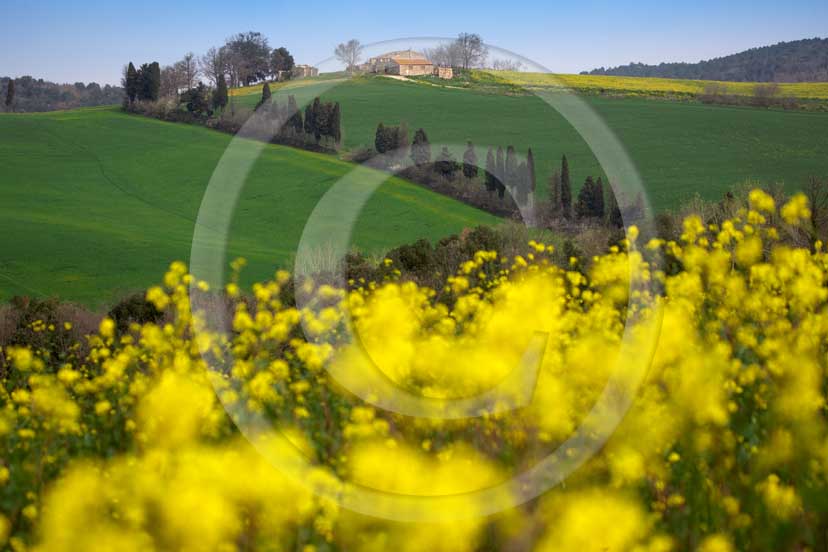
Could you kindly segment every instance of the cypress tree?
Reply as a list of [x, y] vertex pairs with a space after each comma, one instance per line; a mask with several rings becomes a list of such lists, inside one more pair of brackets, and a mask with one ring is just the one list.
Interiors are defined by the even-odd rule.
[[435, 164], [437, 169], [440, 174], [448, 179], [452, 179], [458, 169], [458, 165], [453, 156], [446, 146], [443, 146], [440, 154]]
[[551, 208], [551, 213], [554, 217], [561, 213], [561, 179], [559, 171], [555, 171], [550, 177], [549, 182], [549, 201]]
[[332, 111], [332, 106], [327, 103], [323, 104], [319, 98], [315, 98], [313, 103], [315, 130], [314, 137], [317, 144], [318, 144], [323, 136], [331, 136], [330, 123]]
[[394, 147], [395, 151], [395, 157], [401, 161], [407, 154], [410, 142], [409, 141], [409, 133], [407, 123], [403, 121], [396, 130], [395, 135]]
[[336, 146], [339, 146], [341, 142], [341, 110], [340, 103], [336, 102], [334, 105], [331, 117], [330, 128], [331, 126], [331, 135]]
[[561, 210], [565, 218], [569, 218], [571, 216], [572, 202], [572, 195], [570, 178], [568, 161], [565, 155], [562, 157], [561, 176], [561, 187], [560, 200]]
[[260, 100], [257, 106], [257, 108], [261, 106], [270, 101], [272, 96], [269, 84], [265, 82], [262, 89], [262, 95]]
[[536, 176], [534, 159], [533, 152], [531, 148], [529, 148], [527, 154], [527, 163], [529, 186], [530, 191], [533, 192], [536, 190]]
[[286, 125], [294, 137], [300, 136], [303, 130], [303, 123], [302, 114], [298, 107], [294, 96], [289, 94], [287, 105], [287, 112], [288, 120]]
[[508, 145], [506, 152], [504, 174], [504, 181], [505, 185], [512, 189], [516, 188], [518, 181], [518, 167], [515, 149], [512, 145]]
[[592, 216], [597, 218], [603, 220], [605, 216], [604, 189], [602, 178], [599, 177], [593, 189], [592, 204]]
[[381, 121], [377, 127], [375, 134], [375, 143], [374, 143], [376, 151], [380, 154], [384, 154], [387, 150], [386, 149], [386, 131], [385, 127]]
[[313, 103], [306, 105], [305, 109], [304, 126], [304, 131], [307, 136], [312, 136], [315, 131], [315, 127]]
[[228, 100], [228, 90], [224, 74], [218, 74], [216, 89], [213, 94], [212, 106], [214, 110], [223, 109], [226, 107]]
[[574, 208], [575, 214], [578, 219], [586, 219], [592, 215], [592, 207], [594, 182], [591, 176], [588, 176], [580, 190]]
[[501, 199], [504, 198], [505, 192], [505, 186], [504, 182], [505, 174], [505, 170], [504, 153], [502, 147], [498, 146], [496, 153], [496, 165], [495, 163], [496, 171], [495, 175], [496, 177], [496, 183], [498, 195]]
[[326, 118], [319, 97], [316, 97], [311, 104], [312, 122], [312, 133], [317, 144], [318, 145], [326, 125]]
[[607, 188], [606, 214], [607, 218], [607, 226], [612, 227], [619, 228], [623, 227], [623, 221], [619, 205], [616, 196], [612, 187], [608, 185]]
[[156, 62], [144, 63], [137, 72], [138, 76], [137, 80], [138, 84], [137, 89], [137, 99], [144, 101], [158, 101], [160, 90], [160, 65]]
[[516, 169], [516, 197], [518, 205], [523, 206], [528, 203], [529, 187], [529, 171], [527, 162], [523, 161]]
[[15, 80], [10, 78], [8, 82], [7, 87], [5, 102], [6, 109], [9, 111], [13, 111], [13, 107], [15, 92]]
[[473, 143], [468, 141], [466, 150], [463, 157], [463, 173], [466, 178], [471, 180], [477, 177], [478, 173], [477, 158]]
[[426, 132], [420, 127], [415, 133], [411, 148], [410, 156], [415, 165], [422, 166], [429, 164], [431, 161], [431, 147]]
[[489, 193], [493, 193], [497, 189], [496, 176], [495, 177], [496, 168], [493, 150], [490, 146], [486, 155], [485, 177], [484, 181], [486, 189]]
[[127, 70], [125, 82], [125, 91], [129, 103], [133, 103], [138, 95], [139, 91], [138, 89], [139, 83], [138, 73], [135, 68], [132, 62], [130, 62]]

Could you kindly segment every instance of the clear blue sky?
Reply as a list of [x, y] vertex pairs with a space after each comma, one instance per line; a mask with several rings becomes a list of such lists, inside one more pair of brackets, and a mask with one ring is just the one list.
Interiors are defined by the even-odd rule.
[[269, 38], [271, 46], [287, 46], [299, 63], [316, 63], [330, 56], [336, 44], [354, 36], [364, 43], [414, 36], [453, 36], [462, 31], [479, 33], [485, 41], [535, 60], [555, 72], [575, 72], [600, 66], [612, 66], [631, 62], [696, 61], [782, 41], [828, 35], [828, 0], [793, 0], [785, 1], [704, 0], [676, 3], [664, 1], [613, 2], [592, 0], [483, 2], [465, 3], [447, 0], [336, 2], [305, 1], [301, 2], [184, 0], [102, 1], [52, 0], [0, 0], [0, 75], [16, 77], [28, 74], [59, 82], [94, 81], [113, 84], [119, 81], [121, 68], [127, 61], [171, 63], [188, 51], [200, 54], [238, 31], [257, 30]]

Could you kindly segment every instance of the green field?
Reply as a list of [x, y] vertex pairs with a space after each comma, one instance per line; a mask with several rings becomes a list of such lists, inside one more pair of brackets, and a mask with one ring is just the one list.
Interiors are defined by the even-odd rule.
[[[17, 294], [55, 296], [96, 305], [159, 281], [170, 261], [189, 258], [194, 222], [207, 183], [231, 136], [206, 129], [123, 114], [114, 108], [20, 115], [0, 114], [0, 301]], [[244, 275], [253, 280], [267, 277], [276, 266], [288, 267], [306, 219], [323, 192], [353, 167], [332, 157], [278, 146], [266, 146], [248, 179], [238, 205], [229, 238], [229, 257], [244, 256], [250, 261]], [[354, 245], [373, 254], [421, 237], [436, 239], [470, 226], [495, 221], [493, 217], [399, 179], [387, 181], [365, 207], [354, 233]]]
[[[112, 108], [25, 115], [0, 114], [0, 233], [3, 237], [0, 259], [0, 300], [16, 294], [54, 295], [90, 303], [102, 303], [156, 281], [171, 259], [188, 259], [195, 219], [205, 187], [231, 136], [201, 128], [127, 115]], [[675, 209], [696, 193], [713, 201], [743, 181], [784, 184], [791, 190], [801, 187], [811, 175], [828, 176], [828, 113], [765, 110], [640, 99], [588, 96], [584, 99], [619, 137], [640, 170], [654, 208]], [[485, 155], [484, 145], [515, 145], [521, 153], [531, 146], [535, 152], [541, 194], [546, 177], [557, 167], [562, 153], [568, 155], [576, 188], [586, 176], [602, 172], [586, 143], [560, 115], [533, 95], [502, 95], [375, 78], [340, 79], [312, 79], [274, 86], [274, 98], [292, 92], [301, 103], [319, 95], [342, 103], [345, 150], [372, 146], [376, 123], [408, 122], [411, 131], [424, 126], [433, 144], [475, 142], [480, 156]], [[229, 256], [244, 256], [250, 260], [249, 278], [265, 277], [276, 266], [289, 266], [306, 218], [325, 190], [353, 167], [334, 156], [268, 145], [248, 180], [236, 212], [229, 243]], [[373, 254], [421, 237], [434, 239], [495, 218], [408, 183], [393, 178], [366, 207], [354, 234], [354, 246]], [[233, 91], [236, 108], [255, 105], [259, 93], [255, 88]]]
[[[828, 139], [824, 136], [828, 123], [828, 113], [771, 110], [627, 98], [583, 97], [622, 141], [639, 170], [655, 209], [675, 209], [695, 194], [714, 201], [736, 185], [749, 180], [763, 184], [782, 183], [790, 190], [800, 188], [810, 176], [828, 177]], [[533, 147], [539, 178], [545, 179], [558, 165], [562, 153], [568, 155], [575, 185], [579, 185], [587, 175], [601, 175], [601, 169], [585, 142], [555, 110], [533, 95], [510, 96], [395, 81], [387, 78], [359, 78], [344, 82], [301, 81], [290, 85], [291, 90], [274, 90], [274, 97], [293, 93], [301, 103], [324, 91], [323, 98], [341, 101], [345, 146], [352, 149], [372, 145], [376, 124], [406, 121], [411, 129], [425, 128], [432, 142], [464, 144], [468, 138], [478, 145], [478, 156], [486, 155], [481, 145], [515, 145], [520, 152]], [[253, 87], [235, 98], [241, 105], [254, 106], [261, 92]]]

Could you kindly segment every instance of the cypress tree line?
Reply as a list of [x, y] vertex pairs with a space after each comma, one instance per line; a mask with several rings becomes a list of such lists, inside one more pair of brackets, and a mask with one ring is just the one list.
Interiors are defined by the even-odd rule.
[[136, 99], [138, 95], [139, 81], [138, 74], [132, 62], [129, 62], [125, 80], [125, 91], [129, 103], [133, 103]]
[[10, 78], [8, 82], [7, 87], [5, 102], [6, 109], [9, 111], [13, 111], [13, 107], [15, 92], [15, 80]]
[[411, 147], [410, 156], [416, 166], [420, 167], [427, 165], [431, 162], [431, 147], [426, 132], [420, 127], [415, 133]]
[[495, 174], [496, 172], [496, 167], [493, 149], [489, 147], [486, 158], [485, 175], [484, 183], [487, 191], [493, 193], [497, 188], [497, 183]]
[[531, 148], [529, 148], [527, 154], [527, 162], [529, 185], [530, 192], [534, 192], [536, 189], [536, 176], [534, 158], [533, 153]]
[[568, 219], [571, 215], [572, 203], [572, 195], [568, 161], [565, 155], [562, 158], [561, 172], [560, 199], [561, 210], [564, 217]]
[[468, 141], [466, 150], [463, 157], [463, 173], [466, 178], [471, 180], [477, 177], [478, 173], [477, 158], [473, 143]]

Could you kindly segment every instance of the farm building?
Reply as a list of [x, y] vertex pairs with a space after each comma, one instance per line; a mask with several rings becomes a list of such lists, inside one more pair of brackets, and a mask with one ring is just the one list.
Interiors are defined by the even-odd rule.
[[409, 49], [409, 50], [390, 52], [371, 58], [359, 68], [366, 72], [407, 76], [434, 75], [444, 78], [453, 78], [451, 68], [437, 67], [421, 53]]
[[318, 75], [318, 69], [312, 66], [304, 64], [300, 64], [295, 66], [292, 71], [292, 78], [312, 77]]

